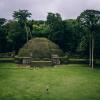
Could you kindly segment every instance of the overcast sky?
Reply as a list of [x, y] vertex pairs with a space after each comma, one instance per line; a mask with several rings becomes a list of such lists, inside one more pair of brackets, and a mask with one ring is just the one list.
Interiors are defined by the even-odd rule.
[[25, 9], [29, 10], [32, 14], [32, 19], [39, 20], [45, 20], [48, 12], [60, 13], [63, 19], [68, 19], [75, 18], [84, 10], [89, 9], [100, 10], [100, 0], [0, 0], [0, 17], [3, 18], [12, 19], [12, 15], [13, 11], [15, 11], [19, 9], [23, 9], [21, 10]]

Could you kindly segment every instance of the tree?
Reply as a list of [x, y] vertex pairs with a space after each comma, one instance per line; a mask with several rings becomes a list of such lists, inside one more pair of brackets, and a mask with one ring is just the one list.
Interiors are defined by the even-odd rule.
[[72, 55], [77, 53], [77, 48], [79, 44], [83, 33], [81, 32], [78, 25], [78, 21], [75, 19], [68, 19], [63, 21], [64, 23], [65, 29], [64, 27], [64, 32], [63, 36], [65, 40], [66, 41], [62, 44], [66, 43], [65, 47], [64, 45], [66, 51], [70, 52]]
[[20, 24], [16, 21], [12, 20], [9, 20], [5, 25], [6, 34], [7, 46], [7, 51], [6, 52], [16, 51], [17, 52], [24, 44], [26, 42], [26, 38], [25, 29], [24, 30], [21, 26], [20, 28]]
[[62, 51], [67, 52], [71, 54], [72, 54], [76, 53], [76, 49], [78, 45], [78, 44], [80, 41], [80, 36], [79, 32], [80, 33], [78, 29], [79, 27], [78, 28], [78, 24], [77, 20], [70, 19], [68, 20], [62, 20], [62, 19], [60, 15], [61, 14], [56, 13], [58, 14], [50, 13], [48, 13], [47, 19], [47, 23], [49, 31], [49, 39], [50, 39], [58, 44], [59, 44], [59, 46], [64, 50]]
[[5, 18], [4, 18], [0, 18], [0, 52], [5, 52], [6, 44], [7, 40], [6, 42], [6, 39], [5, 26], [6, 20]]
[[95, 49], [96, 53], [95, 54], [96, 58], [99, 58], [100, 60], [100, 25], [98, 25], [98, 28], [96, 30], [96, 34], [95, 39], [96, 37], [95, 42]]
[[31, 17], [31, 13], [28, 12], [28, 10], [20, 10], [18, 11], [14, 11], [13, 16], [17, 21], [25, 23], [23, 22], [27, 21], [27, 18]]
[[62, 31], [64, 29], [61, 29], [65, 26], [63, 26], [63, 22], [61, 17], [59, 13], [53, 14], [55, 13], [48, 13], [47, 20], [47, 24], [49, 27], [49, 31], [53, 32], [58, 31]]
[[35, 37], [47, 37], [48, 38], [49, 31], [48, 30], [48, 26], [46, 25], [46, 21], [42, 21], [42, 20], [37, 21], [33, 20], [32, 23], [32, 28], [33, 26], [32, 31], [32, 35]]
[[92, 68], [94, 67], [94, 37], [96, 30], [97, 27], [100, 23], [100, 11], [92, 10], [85, 10], [85, 11], [81, 13], [79, 17], [77, 18], [81, 27], [87, 29], [89, 34], [87, 35], [89, 35], [90, 45], [90, 60], [89, 65], [93, 67]]
[[25, 28], [27, 34], [26, 38], [27, 36], [27, 41], [28, 43], [28, 39], [30, 31], [28, 25], [27, 27], [28, 20], [27, 22], [27, 18], [31, 17], [31, 13], [28, 12], [28, 10], [21, 10], [17, 11], [14, 11], [13, 15], [14, 19], [15, 19], [19, 22], [21, 26]]
[[4, 24], [6, 21], [6, 19], [4, 18], [0, 18], [0, 26], [4, 25]]
[[62, 19], [60, 15], [61, 14], [55, 13], [57, 14], [52, 13], [48, 13], [47, 19], [47, 23], [49, 34], [48, 36], [50, 40], [51, 40], [55, 42], [60, 45], [61, 48], [63, 48], [63, 41], [64, 43], [63, 39], [64, 27]]

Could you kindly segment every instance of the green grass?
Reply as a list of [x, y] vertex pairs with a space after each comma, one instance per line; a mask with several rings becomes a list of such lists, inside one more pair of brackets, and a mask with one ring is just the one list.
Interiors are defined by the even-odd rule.
[[[54, 68], [48, 67], [50, 68], [43, 67], [45, 68], [36, 68], [38, 69], [30, 68], [25, 68], [12, 63], [0, 63], [0, 100], [100, 100], [100, 69], [96, 69], [92, 70], [92, 69], [87, 67], [87, 65], [74, 64], [64, 65], [59, 66]], [[48, 91], [46, 91], [47, 89], [48, 87]]]

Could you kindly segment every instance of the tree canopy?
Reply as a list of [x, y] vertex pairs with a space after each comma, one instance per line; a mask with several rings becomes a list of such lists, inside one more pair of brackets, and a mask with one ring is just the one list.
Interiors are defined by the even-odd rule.
[[[92, 10], [87, 10], [83, 12], [82, 12], [78, 18], [77, 18], [79, 22], [81, 27], [85, 29], [87, 32], [86, 36], [88, 34], [89, 35], [87, 39], [89, 39], [89, 41], [90, 47], [89, 45], [90, 51], [89, 49], [90, 55], [90, 66], [91, 64], [93, 69], [93, 64], [94, 60], [93, 62], [94, 58], [94, 50], [95, 46], [94, 41], [95, 43], [95, 37], [96, 31], [98, 27], [100, 24], [100, 11]], [[86, 43], [86, 41], [82, 42], [85, 44]], [[84, 45], [84, 47], [85, 46], [87, 45]]]
[[[14, 11], [12, 15], [13, 15], [13, 19], [12, 20], [8, 20], [4, 18], [0, 18], [0, 52], [5, 52], [14, 51], [18, 52], [21, 47], [23, 47], [23, 45], [33, 37], [33, 38], [38, 37], [45, 37], [49, 39], [59, 45], [62, 50], [66, 53], [70, 55], [78, 55], [81, 57], [88, 57], [89, 55], [89, 49], [91, 46], [91, 56], [94, 48], [94, 56], [100, 58], [100, 44], [99, 46], [100, 38], [100, 11], [92, 10], [86, 10], [81, 13], [77, 18], [78, 19], [69, 19], [63, 20], [60, 14], [58, 13], [51, 13], [53, 12], [48, 13], [47, 18], [46, 20], [38, 20], [30, 19], [31, 17], [31, 13], [27, 10], [17, 10], [19, 11]], [[94, 47], [92, 48], [93, 44], [92, 46], [93, 41], [91, 40], [94, 40]]]

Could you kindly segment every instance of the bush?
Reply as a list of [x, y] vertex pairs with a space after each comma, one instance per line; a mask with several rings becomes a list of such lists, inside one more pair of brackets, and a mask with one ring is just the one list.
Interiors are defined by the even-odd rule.
[[89, 62], [89, 60], [87, 59], [70, 59], [69, 62], [71, 64], [88, 64]]
[[0, 58], [10, 58], [15, 56], [15, 52], [10, 52], [6, 53], [0, 53]]
[[13, 63], [14, 62], [14, 58], [0, 58], [0, 63]]
[[68, 64], [69, 63], [69, 59], [66, 55], [65, 57], [60, 57], [61, 64]]

